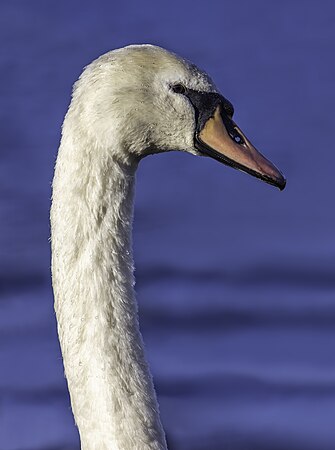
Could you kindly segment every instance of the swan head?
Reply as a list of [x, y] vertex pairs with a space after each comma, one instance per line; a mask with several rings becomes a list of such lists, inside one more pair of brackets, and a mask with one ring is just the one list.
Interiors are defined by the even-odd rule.
[[210, 77], [193, 64], [168, 51], [154, 45], [132, 45], [105, 54], [87, 66], [74, 88], [73, 99], [70, 110], [77, 112], [76, 122], [80, 121], [82, 128], [90, 139], [94, 141], [96, 148], [106, 149], [123, 163], [136, 161], [149, 154], [176, 150], [185, 151], [192, 154], [211, 157], [225, 164], [248, 173], [283, 190], [287, 182], [281, 172], [255, 148], [232, 119], [234, 111], [232, 104], [219, 92]]

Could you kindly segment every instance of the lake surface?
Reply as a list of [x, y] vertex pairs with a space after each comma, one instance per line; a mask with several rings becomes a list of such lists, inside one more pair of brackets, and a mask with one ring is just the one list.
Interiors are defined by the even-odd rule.
[[3, 1], [0, 7], [1, 60], [0, 185], [0, 450], [79, 450], [79, 440], [70, 409], [57, 336], [49, 271], [48, 216], [51, 191], [50, 186], [62, 120], [68, 104], [72, 85], [84, 66], [104, 51], [131, 43], [152, 42], [177, 52], [208, 71], [225, 97], [235, 104], [236, 121], [258, 147], [285, 172], [288, 180], [287, 189], [282, 192], [207, 158], [174, 153], [152, 156], [142, 161], [138, 170], [134, 231], [137, 291], [142, 329], [160, 403], [161, 413], [171, 450], [333, 450], [335, 446], [335, 216], [334, 200], [335, 184], [334, 112], [335, 98], [335, 4], [330, 1], [220, 1], [196, 5], [189, 0], [181, 2], [79, 2], [22, 0], [13, 2]]

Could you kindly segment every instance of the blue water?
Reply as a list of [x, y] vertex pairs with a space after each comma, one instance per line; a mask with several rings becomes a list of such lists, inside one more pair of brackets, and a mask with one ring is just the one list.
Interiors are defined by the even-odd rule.
[[1, 66], [0, 75], [0, 388], [0, 450], [79, 450], [79, 439], [70, 410], [56, 330], [49, 271], [48, 218], [50, 187], [62, 120], [68, 104], [71, 87], [84, 65], [105, 51], [131, 43], [151, 42], [178, 52], [209, 72], [224, 95], [234, 103], [237, 122], [256, 145], [284, 171], [289, 181], [283, 193], [252, 178], [210, 160], [176, 153], [152, 156], [141, 162], [138, 174], [134, 237], [141, 325], [159, 397], [162, 418], [171, 450], [335, 450], [335, 210], [334, 205], [335, 179], [334, 116], [335, 94], [335, 3], [323, 0], [269, 2], [265, 0], [194, 2], [190, 0], [163, 2], [151, 0], [140, 2], [3, 0], [0, 7]]

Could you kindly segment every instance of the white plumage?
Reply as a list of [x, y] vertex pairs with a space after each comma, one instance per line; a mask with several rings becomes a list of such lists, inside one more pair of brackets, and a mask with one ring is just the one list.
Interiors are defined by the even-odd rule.
[[232, 120], [233, 109], [231, 104], [219, 94], [208, 76], [190, 63], [163, 49], [149, 45], [125, 47], [103, 55], [87, 67], [75, 85], [71, 103], [64, 121], [61, 141], [55, 170], [51, 216], [52, 246], [52, 275], [59, 335], [73, 412], [78, 426], [83, 450], [163, 450], [167, 448], [151, 376], [145, 359], [139, 326], [134, 291], [132, 236], [133, 199], [136, 168], [140, 159], [147, 154], [176, 150], [186, 151], [194, 155], [205, 154], [284, 189], [286, 180], [279, 171], [256, 150]]
[[133, 264], [131, 236], [135, 174], [139, 157], [149, 153], [172, 150], [183, 150], [197, 154], [193, 144], [195, 122], [193, 109], [186, 100], [170, 91], [170, 84], [178, 82], [203, 91], [216, 90], [209, 78], [188, 62], [158, 47], [145, 45], [126, 47], [103, 55], [87, 67], [75, 85], [71, 103], [63, 125], [62, 137], [55, 170], [51, 216], [52, 238], [52, 275], [59, 335], [73, 412], [80, 433], [82, 450], [158, 450], [167, 449], [151, 377], [143, 352], [142, 340], [139, 330], [134, 289]]

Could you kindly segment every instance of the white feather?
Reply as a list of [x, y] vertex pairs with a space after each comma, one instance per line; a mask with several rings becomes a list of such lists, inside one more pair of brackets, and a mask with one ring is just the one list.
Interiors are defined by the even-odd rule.
[[197, 154], [193, 145], [195, 122], [193, 109], [185, 98], [171, 91], [170, 85], [177, 82], [201, 91], [215, 91], [215, 87], [207, 76], [193, 65], [175, 55], [155, 46], [144, 45], [126, 47], [103, 55], [87, 67], [75, 85], [71, 103], [63, 124], [62, 137], [55, 169], [51, 215], [52, 241], [52, 275], [59, 335], [73, 411], [80, 434], [82, 450], [162, 450], [167, 448], [151, 376], [145, 359], [142, 340], [138, 325], [137, 306], [135, 301], [131, 234], [132, 226], [135, 173], [139, 158], [149, 153], [173, 150], [181, 150]]

